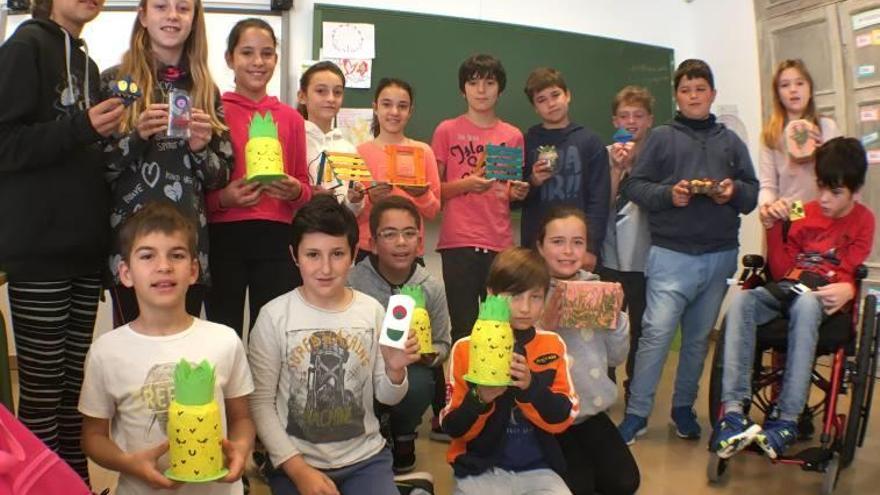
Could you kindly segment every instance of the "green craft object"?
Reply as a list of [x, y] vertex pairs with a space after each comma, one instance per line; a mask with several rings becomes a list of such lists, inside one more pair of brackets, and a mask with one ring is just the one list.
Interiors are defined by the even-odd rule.
[[214, 400], [215, 374], [213, 366], [204, 360], [196, 366], [192, 366], [188, 361], [182, 358], [175, 368], [174, 373], [175, 400], [182, 405], [193, 406], [208, 404]]

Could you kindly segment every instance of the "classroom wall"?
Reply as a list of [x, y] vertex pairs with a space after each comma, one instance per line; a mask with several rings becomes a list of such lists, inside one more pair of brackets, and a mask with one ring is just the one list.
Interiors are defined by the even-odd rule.
[[[674, 0], [543, 0], [537, 9], [533, 0], [327, 0], [318, 3], [312, 0], [297, 0], [295, 9], [289, 13], [291, 30], [289, 34], [290, 74], [290, 95], [296, 94], [298, 76], [296, 69], [300, 61], [309, 59], [312, 52], [312, 17], [315, 3], [332, 4], [453, 16], [563, 30], [669, 47], [675, 51], [676, 62], [693, 57], [706, 59], [713, 67], [719, 92], [714, 111], [735, 109], [745, 125], [753, 161], [757, 159], [758, 135], [760, 131], [760, 100], [756, 27], [752, 1]], [[756, 215], [752, 214], [745, 220], [741, 235], [742, 252], [757, 252], [761, 250], [762, 236]], [[98, 327], [101, 332], [110, 324], [106, 305], [102, 305]], [[8, 319], [5, 288], [0, 293], [0, 308]]]

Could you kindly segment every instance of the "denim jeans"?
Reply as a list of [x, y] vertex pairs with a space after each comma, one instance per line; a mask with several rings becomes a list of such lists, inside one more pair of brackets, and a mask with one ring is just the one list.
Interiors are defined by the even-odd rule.
[[454, 495], [571, 495], [570, 491], [561, 477], [550, 469], [537, 469], [528, 471], [514, 472], [494, 467], [480, 474], [460, 478], [456, 477]]
[[419, 425], [426, 410], [431, 403], [434, 393], [434, 373], [433, 369], [418, 363], [408, 365], [407, 370], [409, 386], [407, 393], [399, 403], [390, 407], [391, 430], [394, 437], [414, 435], [416, 430]]
[[637, 352], [626, 412], [646, 418], [651, 414], [656, 390], [670, 346], [679, 325], [683, 334], [672, 402], [673, 407], [692, 406], [695, 401], [708, 347], [708, 336], [717, 318], [721, 303], [727, 290], [727, 280], [736, 271], [737, 249], [694, 255], [674, 251], [653, 245], [649, 252], [646, 269], [647, 285], [647, 305]]
[[[741, 291], [735, 295], [726, 317], [722, 388], [722, 400], [724, 404], [751, 399], [751, 376], [756, 347], [756, 327], [782, 316], [781, 303], [762, 286], [751, 290]], [[781, 419], [796, 421], [807, 399], [818, 336], [818, 329], [824, 317], [822, 302], [813, 292], [807, 292], [796, 297], [790, 305], [785, 370], [783, 376], [783, 385], [778, 404]]]
[[[392, 455], [388, 447], [368, 459], [346, 467], [321, 471], [332, 480], [341, 495], [399, 495], [393, 478], [392, 463]], [[275, 469], [268, 477], [268, 482], [272, 495], [301, 495], [293, 481], [287, 476], [283, 470]]]

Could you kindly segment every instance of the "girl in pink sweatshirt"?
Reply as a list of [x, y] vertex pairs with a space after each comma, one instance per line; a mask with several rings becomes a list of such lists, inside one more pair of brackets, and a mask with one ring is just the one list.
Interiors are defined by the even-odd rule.
[[[277, 62], [277, 42], [272, 28], [261, 19], [245, 19], [235, 25], [229, 35], [226, 59], [235, 76], [235, 91], [225, 93], [222, 98], [226, 122], [230, 129], [235, 158], [230, 184], [223, 189], [210, 192], [207, 198], [213, 284], [206, 303], [207, 319], [233, 327], [242, 336], [245, 292], [248, 292], [250, 324], [254, 322], [263, 304], [301, 284], [300, 276], [289, 251], [289, 231], [295, 211], [310, 199], [304, 125], [303, 119], [296, 110], [267, 94], [267, 85], [271, 79]], [[285, 177], [268, 183], [246, 180], [246, 146], [249, 140], [252, 121], [258, 117], [263, 120], [270, 118], [280, 142]]]

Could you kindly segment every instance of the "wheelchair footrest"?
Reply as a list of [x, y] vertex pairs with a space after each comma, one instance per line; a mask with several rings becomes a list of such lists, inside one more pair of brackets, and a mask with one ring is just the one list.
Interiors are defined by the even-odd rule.
[[784, 456], [785, 459], [793, 461], [800, 461], [802, 470], [809, 471], [824, 471], [825, 467], [832, 457], [834, 451], [818, 446], [806, 448], [790, 456]]

